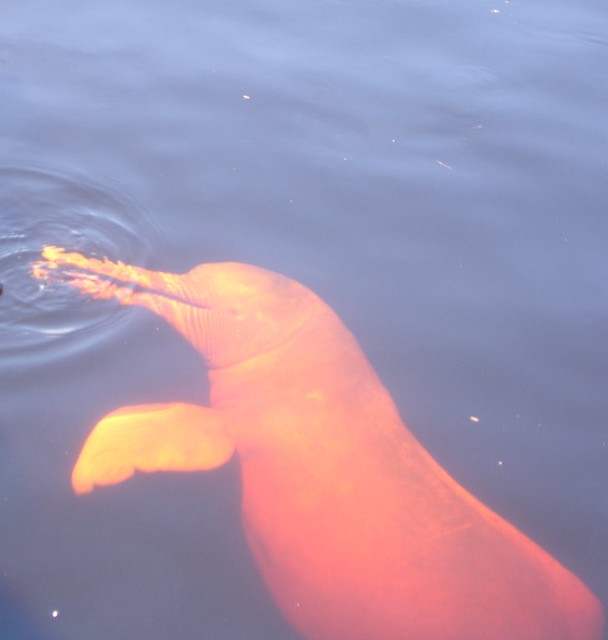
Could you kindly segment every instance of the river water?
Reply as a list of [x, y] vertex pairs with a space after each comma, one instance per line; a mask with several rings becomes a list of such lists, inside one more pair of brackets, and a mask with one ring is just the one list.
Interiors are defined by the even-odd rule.
[[239, 470], [236, 461], [207, 474], [156, 474], [75, 498], [69, 485], [70, 471], [91, 425], [117, 406], [148, 402], [206, 400], [205, 369], [195, 353], [160, 319], [142, 310], [86, 301], [74, 292], [33, 281], [28, 268], [46, 243], [168, 271], [183, 272], [202, 262], [236, 260], [288, 274], [318, 292], [350, 327], [386, 385], [411, 431], [457, 480], [573, 570], [608, 604], [608, 403], [606, 389], [608, 299], [607, 132], [608, 6], [598, 0], [524, 2], [520, 0], [325, 2], [138, 0], [100, 3], [24, 1], [5, 2], [0, 13], [0, 475], [0, 638], [29, 640], [128, 639], [296, 640], [296, 635], [277, 613], [250, 558], [239, 522]]

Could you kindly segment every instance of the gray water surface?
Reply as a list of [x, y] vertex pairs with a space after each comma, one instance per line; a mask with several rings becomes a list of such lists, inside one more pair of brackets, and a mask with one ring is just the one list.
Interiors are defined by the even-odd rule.
[[210, 473], [143, 476], [79, 499], [72, 494], [68, 477], [90, 426], [119, 405], [180, 400], [206, 402], [205, 369], [194, 352], [163, 321], [140, 310], [89, 303], [33, 288], [27, 266], [44, 243], [60, 243], [174, 273], [203, 262], [233, 260], [259, 265], [292, 276], [320, 294], [350, 327], [390, 391], [408, 427], [457, 480], [573, 570], [608, 605], [608, 402], [606, 395], [608, 296], [607, 135], [608, 8], [604, 1], [444, 1], [203, 2], [139, 0], [99, 3], [22, 1], [0, 9], [0, 281], [6, 282], [0, 313], [0, 638], [29, 640], [126, 639], [296, 640], [296, 635], [278, 615], [251, 560], [238, 520], [239, 474], [237, 462]]

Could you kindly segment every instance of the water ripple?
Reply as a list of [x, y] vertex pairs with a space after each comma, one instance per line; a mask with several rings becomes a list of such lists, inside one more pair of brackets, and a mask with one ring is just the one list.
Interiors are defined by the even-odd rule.
[[0, 166], [0, 281], [2, 288], [0, 299], [0, 352], [3, 364], [19, 358], [68, 336], [78, 334], [84, 346], [84, 335], [99, 336], [110, 328], [115, 329], [130, 318], [117, 304], [90, 300], [65, 285], [40, 282], [30, 275], [30, 264], [40, 257], [41, 248], [47, 244], [58, 245], [96, 257], [107, 257], [145, 266], [156, 239], [156, 231], [141, 209], [131, 200], [107, 186], [84, 177], [48, 169]]

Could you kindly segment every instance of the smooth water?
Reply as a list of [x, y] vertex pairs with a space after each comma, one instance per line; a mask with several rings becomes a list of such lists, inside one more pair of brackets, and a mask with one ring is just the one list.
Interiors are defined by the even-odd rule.
[[434, 1], [187, 2], [128, 1], [100, 3], [21, 1], [0, 10], [0, 475], [0, 638], [28, 640], [134, 638], [285, 640], [297, 638], [275, 610], [252, 563], [239, 524], [237, 463], [207, 474], [150, 475], [76, 499], [69, 486], [70, 471], [86, 435], [99, 417], [124, 404], [184, 400], [205, 403], [205, 369], [195, 354], [162, 320], [138, 309], [87, 300], [66, 289], [32, 280], [28, 266], [46, 243], [172, 272], [184, 271], [201, 262], [232, 260], [260, 265], [296, 278], [320, 294], [351, 328], [391, 392], [408, 426], [443, 466], [468, 489], [542, 545], [581, 578], [608, 604], [608, 401], [606, 397], [608, 296], [607, 131], [608, 6], [604, 2]]

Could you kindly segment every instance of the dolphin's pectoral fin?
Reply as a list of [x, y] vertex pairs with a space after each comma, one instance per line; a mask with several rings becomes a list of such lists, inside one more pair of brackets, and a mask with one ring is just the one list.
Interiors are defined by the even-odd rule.
[[226, 433], [221, 414], [214, 409], [183, 403], [155, 404], [124, 407], [105, 416], [92, 430], [79, 456], [72, 473], [72, 485], [75, 492], [81, 494], [91, 491], [95, 485], [105, 485], [119, 483], [131, 477], [137, 469], [144, 472], [165, 471], [191, 471], [212, 469], [221, 466], [231, 458], [235, 446]]

